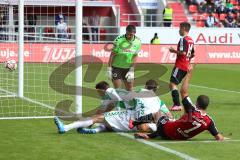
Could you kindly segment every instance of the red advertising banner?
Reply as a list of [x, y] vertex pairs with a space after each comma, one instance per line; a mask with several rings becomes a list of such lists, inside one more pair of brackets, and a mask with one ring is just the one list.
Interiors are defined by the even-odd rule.
[[[25, 62], [41, 62], [45, 63], [52, 62], [65, 62], [75, 57], [75, 44], [64, 44], [32, 43], [26, 43], [24, 50], [24, 58]], [[195, 58], [192, 60], [196, 63], [240, 63], [240, 53], [239, 46], [233, 45], [195, 45]], [[169, 52], [169, 46], [177, 47], [173, 45], [142, 45], [142, 48], [138, 55], [138, 63], [174, 63], [176, 58], [175, 54]], [[107, 63], [111, 52], [112, 44], [83, 44], [83, 62], [87, 63], [96, 62], [100, 60], [104, 63]], [[18, 43], [0, 43], [0, 61], [3, 62], [9, 59], [13, 59], [17, 60], [18, 56]]]

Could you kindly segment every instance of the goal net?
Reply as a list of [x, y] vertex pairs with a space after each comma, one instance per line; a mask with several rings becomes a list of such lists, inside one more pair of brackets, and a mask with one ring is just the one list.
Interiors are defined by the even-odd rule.
[[[20, 28], [19, 13], [19, 0], [10, 0], [8, 1], [0, 1], [0, 61], [2, 65], [0, 69], [0, 119], [33, 118], [45, 118], [54, 116], [58, 112], [69, 112], [68, 106], [65, 110], [62, 102], [65, 100], [72, 102], [72, 106], [76, 105], [75, 100], [75, 92], [74, 87], [68, 87], [76, 85], [76, 80], [75, 63], [74, 59], [75, 55], [75, 8], [76, 10], [75, 1], [64, 1], [67, 3], [61, 3], [57, 1], [49, 2], [44, 0], [40, 1], [24, 0], [24, 39], [23, 66], [18, 66], [16, 70], [12, 71], [8, 71], [4, 66], [5, 61], [14, 59], [18, 64], [20, 55], [19, 50], [19, 41], [21, 37], [19, 37]], [[22, 78], [19, 68], [23, 68]], [[19, 97], [20, 91], [24, 94]], [[71, 113], [76, 110], [72, 107]], [[21, 85], [21, 80], [23, 85], [22, 88], [18, 85]]]

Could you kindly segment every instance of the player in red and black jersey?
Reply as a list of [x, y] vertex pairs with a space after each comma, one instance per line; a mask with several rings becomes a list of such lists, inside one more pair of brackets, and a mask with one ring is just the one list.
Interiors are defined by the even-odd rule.
[[174, 121], [164, 116], [162, 116], [160, 112], [143, 116], [138, 119], [134, 121], [130, 121], [129, 126], [130, 128], [136, 125], [142, 124], [143, 123], [152, 122], [152, 121], [157, 123], [157, 131], [150, 134], [143, 133], [139, 133], [135, 134], [135, 137], [140, 138], [146, 138], [144, 139], [153, 138], [159, 136], [165, 139], [178, 140], [185, 140], [191, 138], [204, 131], [207, 130], [214, 136], [216, 140], [224, 140], [224, 137], [218, 132], [212, 119], [207, 115], [206, 110], [209, 103], [209, 99], [207, 96], [203, 95], [198, 96], [196, 106], [192, 103], [188, 95], [188, 91], [189, 81], [191, 77], [191, 70], [187, 75], [183, 83], [181, 95], [183, 100], [182, 101], [185, 111], [184, 115], [179, 119]]
[[173, 68], [170, 80], [170, 82], [169, 86], [171, 91], [173, 102], [174, 103], [170, 110], [173, 111], [179, 111], [182, 109], [179, 99], [178, 84], [180, 84], [182, 80], [185, 76], [188, 70], [191, 59], [194, 57], [194, 43], [191, 37], [188, 36], [189, 31], [191, 27], [191, 25], [187, 22], [183, 22], [180, 24], [180, 28], [179, 33], [182, 38], [180, 38], [180, 40], [178, 43], [177, 50], [171, 47], [169, 50], [171, 52], [177, 54], [177, 56], [174, 68]]

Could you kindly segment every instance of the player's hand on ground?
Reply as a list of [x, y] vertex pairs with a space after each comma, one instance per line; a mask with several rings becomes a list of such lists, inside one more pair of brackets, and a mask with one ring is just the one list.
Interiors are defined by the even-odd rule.
[[172, 47], [170, 47], [169, 50], [170, 52], [174, 53], [175, 51], [176, 50]]
[[107, 72], [107, 76], [111, 81], [112, 79], [112, 67], [108, 67]]
[[149, 136], [145, 133], [135, 133], [134, 136], [136, 139], [149, 139]]

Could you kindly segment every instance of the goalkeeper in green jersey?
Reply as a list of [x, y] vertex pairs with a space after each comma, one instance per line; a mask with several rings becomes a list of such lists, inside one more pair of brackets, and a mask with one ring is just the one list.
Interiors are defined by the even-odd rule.
[[109, 59], [107, 74], [109, 79], [111, 79], [115, 88], [120, 88], [121, 86], [121, 82], [123, 81], [125, 85], [126, 90], [131, 91], [132, 91], [134, 80], [134, 69], [138, 53], [140, 51], [141, 47], [141, 42], [139, 38], [135, 36], [136, 31], [136, 27], [132, 25], [128, 25], [126, 29], [126, 34], [119, 36], [114, 40], [112, 52]]

